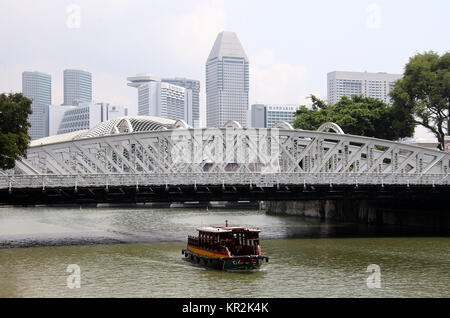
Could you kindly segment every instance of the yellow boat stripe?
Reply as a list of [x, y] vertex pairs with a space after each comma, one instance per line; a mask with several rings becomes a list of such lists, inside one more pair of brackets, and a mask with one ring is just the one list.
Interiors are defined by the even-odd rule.
[[202, 256], [214, 258], [224, 257], [228, 257], [230, 255], [215, 252], [209, 251], [202, 249], [197, 248], [190, 246], [188, 246], [188, 250], [189, 250], [192, 252]]

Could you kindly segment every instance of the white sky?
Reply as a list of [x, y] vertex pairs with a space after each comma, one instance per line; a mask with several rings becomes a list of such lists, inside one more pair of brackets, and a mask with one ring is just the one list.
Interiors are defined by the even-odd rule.
[[[441, 54], [449, 50], [450, 12], [450, 0], [413, 1], [359, 0], [326, 1], [272, 0], [126, 0], [69, 0], [0, 0], [0, 92], [21, 91], [21, 72], [26, 71], [42, 71], [52, 75], [52, 104], [63, 103], [63, 70], [67, 68], [79, 68], [93, 73], [93, 100], [128, 106], [132, 114], [137, 108], [137, 91], [126, 85], [126, 77], [141, 73], [150, 73], [158, 77], [186, 77], [201, 80], [201, 108], [203, 124], [205, 120], [204, 72], [206, 59], [219, 32], [225, 30], [236, 32], [250, 60], [250, 103], [305, 103], [305, 97], [312, 93], [326, 99], [326, 73], [335, 70], [401, 73], [409, 58], [416, 53], [433, 50]], [[423, 128], [415, 132], [418, 137], [429, 137]], [[78, 20], [76, 9], [80, 9]]]

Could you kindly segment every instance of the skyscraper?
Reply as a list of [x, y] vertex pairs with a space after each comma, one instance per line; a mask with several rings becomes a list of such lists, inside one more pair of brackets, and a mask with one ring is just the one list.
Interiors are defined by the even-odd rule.
[[22, 91], [24, 96], [32, 100], [32, 106], [31, 104], [32, 113], [29, 117], [29, 119], [31, 126], [29, 130], [29, 134], [32, 140], [42, 138], [48, 136], [48, 108], [51, 103], [51, 77], [49, 74], [38, 72], [22, 72]]
[[162, 79], [162, 82], [170, 83], [171, 84], [186, 88], [187, 92], [189, 89], [192, 93], [192, 102], [191, 107], [188, 107], [187, 112], [188, 112], [187, 117], [187, 123], [194, 127], [199, 127], [200, 119], [200, 108], [199, 99], [200, 85], [200, 81], [196, 80], [193, 80], [185, 78], [181, 78], [175, 77], [177, 78], [168, 78]]
[[206, 63], [206, 100], [207, 122], [207, 127], [220, 127], [229, 120], [234, 120], [238, 122], [243, 126], [247, 126], [249, 81], [249, 62], [246, 54], [235, 32], [223, 31], [217, 37]]
[[362, 95], [366, 97], [370, 97], [377, 98], [388, 104], [391, 104], [389, 93], [393, 88], [398, 79], [402, 78], [402, 74], [390, 74], [381, 72], [379, 73], [357, 72], [351, 72], [335, 71], [327, 74], [328, 103], [332, 105], [338, 102], [343, 96]]
[[81, 70], [68, 69], [64, 71], [64, 105], [76, 105], [83, 102], [92, 102], [92, 78], [91, 73]]

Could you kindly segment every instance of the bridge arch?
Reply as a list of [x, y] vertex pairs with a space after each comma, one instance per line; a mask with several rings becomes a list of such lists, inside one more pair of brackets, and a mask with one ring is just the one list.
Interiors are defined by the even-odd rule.
[[290, 130], [294, 130], [293, 126], [289, 123], [285, 121], [280, 121], [276, 122], [273, 126], [273, 128], [286, 129]]
[[184, 120], [177, 120], [174, 125], [174, 129], [185, 128], [185, 129], [189, 128], [193, 128], [187, 124]]
[[242, 126], [239, 122], [232, 120], [230, 120], [226, 122], [222, 127], [225, 128], [242, 128]]
[[317, 131], [322, 132], [328, 132], [330, 131], [339, 134], [345, 134], [343, 130], [340, 126], [335, 123], [331, 122], [327, 122], [323, 124], [317, 129]]

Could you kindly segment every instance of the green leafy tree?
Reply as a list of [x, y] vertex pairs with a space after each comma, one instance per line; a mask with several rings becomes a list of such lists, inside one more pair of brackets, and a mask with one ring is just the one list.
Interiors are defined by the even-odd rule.
[[345, 133], [364, 136], [393, 140], [413, 135], [414, 129], [412, 122], [405, 121], [404, 114], [402, 110], [390, 106], [378, 99], [354, 95], [351, 99], [345, 96], [337, 103], [333, 105], [329, 105], [315, 96], [311, 94], [312, 106], [310, 109], [302, 105], [296, 113], [297, 117], [294, 122], [294, 127], [300, 129], [315, 130], [322, 124], [326, 122], [333, 122], [339, 125], [343, 129]]
[[0, 169], [10, 169], [15, 167], [15, 161], [21, 157], [26, 157], [26, 151], [29, 143], [28, 128], [31, 126], [27, 119], [31, 112], [31, 100], [25, 97], [20, 93], [9, 93], [8, 95], [4, 94], [0, 94]]
[[450, 53], [446, 53], [441, 56], [434, 52], [426, 52], [411, 57], [405, 67], [403, 78], [397, 81], [391, 95], [395, 106], [403, 112], [412, 114], [412, 120], [415, 125], [421, 125], [425, 127], [435, 135], [439, 143], [439, 149], [444, 150], [444, 136], [450, 134], [450, 120], [449, 116], [450, 106]]

